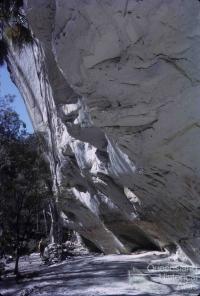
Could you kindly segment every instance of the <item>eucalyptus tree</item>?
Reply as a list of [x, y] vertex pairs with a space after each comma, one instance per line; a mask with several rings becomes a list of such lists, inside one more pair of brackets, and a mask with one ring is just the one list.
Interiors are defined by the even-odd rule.
[[[19, 118], [18, 114], [14, 112], [10, 106], [6, 105], [5, 101], [0, 100], [0, 206], [0, 226], [1, 230], [0, 239], [0, 247], [2, 251], [14, 254], [16, 259], [15, 266], [15, 273], [18, 274], [18, 265], [20, 256], [25, 253], [30, 239], [38, 240], [40, 235], [45, 235], [45, 227], [43, 219], [43, 210], [47, 207], [52, 196], [51, 185], [51, 178], [48, 166], [41, 155], [38, 149], [39, 145], [38, 135], [35, 134], [31, 135], [27, 134], [24, 123]], [[39, 222], [40, 227], [37, 226]]]

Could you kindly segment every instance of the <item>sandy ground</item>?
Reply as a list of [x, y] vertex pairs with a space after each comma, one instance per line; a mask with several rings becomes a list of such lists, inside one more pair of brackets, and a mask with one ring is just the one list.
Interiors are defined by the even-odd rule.
[[[200, 269], [180, 262], [173, 257], [165, 253], [150, 252], [140, 254], [130, 255], [89, 256], [75, 257], [67, 260], [59, 264], [48, 266], [42, 264], [38, 254], [32, 254], [29, 258], [23, 257], [20, 262], [20, 270], [24, 278], [16, 282], [11, 272], [4, 279], [0, 281], [0, 295], [31, 296], [41, 295], [62, 296], [66, 295], [75, 296], [94, 296], [107, 295], [111, 296], [124, 295], [139, 295], [143, 296], [152, 295], [179, 295], [183, 296], [187, 295], [199, 295], [200, 291]], [[7, 268], [12, 269], [14, 264], [10, 264]]]

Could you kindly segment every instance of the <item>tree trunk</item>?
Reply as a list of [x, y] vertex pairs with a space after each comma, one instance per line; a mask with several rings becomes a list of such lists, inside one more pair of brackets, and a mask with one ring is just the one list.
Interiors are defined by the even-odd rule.
[[15, 266], [14, 273], [17, 277], [19, 274], [19, 261], [20, 255], [19, 254], [19, 250], [17, 247], [16, 257], [15, 262]]
[[49, 204], [51, 219], [50, 239], [51, 243], [61, 244], [62, 242], [62, 227], [60, 218], [58, 209], [57, 208], [57, 203], [56, 205], [55, 201], [51, 201], [51, 203]]
[[36, 221], [36, 230], [38, 233], [39, 229], [39, 219], [38, 214], [38, 210], [37, 208]]
[[45, 230], [46, 236], [47, 238], [48, 232], [47, 222], [45, 210], [43, 210], [43, 214], [44, 218]]

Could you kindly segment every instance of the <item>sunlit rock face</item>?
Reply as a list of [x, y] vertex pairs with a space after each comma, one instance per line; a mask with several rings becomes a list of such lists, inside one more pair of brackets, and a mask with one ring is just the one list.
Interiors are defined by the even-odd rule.
[[36, 130], [44, 132], [47, 142], [46, 153], [50, 161], [52, 172], [64, 223], [91, 241], [100, 249], [106, 253], [129, 253], [136, 248], [151, 248], [158, 246], [176, 245], [195, 263], [200, 263], [199, 245], [200, 209], [199, 186], [200, 162], [199, 150], [200, 146], [200, 98], [199, 76], [200, 70], [200, 2], [196, 0], [150, 0], [146, 1], [138, 0], [44, 0], [30, 1], [26, 3], [27, 16], [36, 40], [33, 46], [25, 46], [21, 52], [11, 50], [9, 57], [11, 74], [25, 100]]

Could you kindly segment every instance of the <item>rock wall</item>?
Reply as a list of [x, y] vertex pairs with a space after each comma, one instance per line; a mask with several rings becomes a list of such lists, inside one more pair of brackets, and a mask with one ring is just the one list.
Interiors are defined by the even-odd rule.
[[178, 246], [195, 264], [200, 262], [199, 244], [200, 210], [199, 186], [200, 163], [199, 151], [200, 143], [200, 119], [199, 115], [200, 105], [199, 95], [200, 45], [200, 2], [196, 0], [144, 0], [37, 0], [33, 1], [27, 0], [26, 5], [27, 17], [35, 37], [34, 46], [26, 46], [19, 52], [11, 48], [9, 55], [9, 67], [13, 79], [23, 95], [35, 128], [44, 134], [47, 142], [46, 153], [50, 162], [56, 192], [64, 223], [91, 241], [105, 253], [128, 253], [138, 248], [165, 247], [171, 245]]

